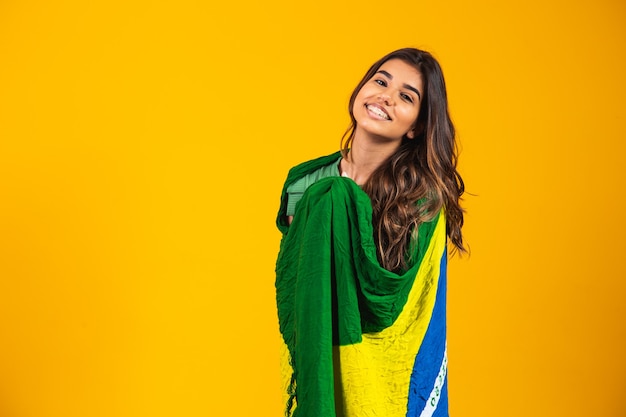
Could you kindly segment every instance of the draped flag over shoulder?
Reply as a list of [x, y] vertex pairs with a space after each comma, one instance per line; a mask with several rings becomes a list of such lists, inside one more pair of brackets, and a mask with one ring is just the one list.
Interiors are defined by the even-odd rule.
[[377, 259], [373, 236], [371, 203], [368, 196], [350, 179], [341, 177], [323, 178], [309, 186], [296, 208], [293, 224], [287, 226], [285, 212], [287, 187], [301, 177], [337, 160], [338, 153], [299, 165], [291, 170], [286, 181], [277, 222], [283, 236], [276, 266], [276, 289], [279, 325], [284, 344], [282, 368], [285, 392], [286, 414], [296, 417], [361, 417], [448, 416], [447, 391], [446, 320], [446, 234], [444, 213], [439, 213], [433, 220], [420, 224], [408, 271], [400, 275], [382, 269]]

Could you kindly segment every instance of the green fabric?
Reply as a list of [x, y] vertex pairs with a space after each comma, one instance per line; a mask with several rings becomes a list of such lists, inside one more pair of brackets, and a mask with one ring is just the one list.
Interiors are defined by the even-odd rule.
[[305, 175], [301, 178], [290, 185], [287, 189], [287, 204], [286, 215], [291, 216], [295, 214], [295, 207], [308, 187], [323, 178], [334, 176], [339, 176], [340, 174], [338, 165], [339, 159], [333, 161], [328, 165], [323, 166], [310, 173]]
[[277, 225], [279, 230], [284, 234], [288, 231], [288, 226], [286, 214], [288, 202], [287, 193], [287, 189], [302, 178], [321, 168], [339, 160], [341, 156], [341, 152], [338, 151], [330, 155], [317, 158], [300, 164], [292, 168], [289, 172], [286, 180], [284, 184], [281, 196], [281, 202], [277, 219]]
[[307, 189], [297, 207], [291, 227], [286, 223], [286, 188], [303, 176], [337, 159], [338, 153], [299, 165], [291, 170], [284, 187], [277, 223], [283, 235], [276, 267], [276, 291], [280, 331], [289, 350], [294, 371], [292, 387], [297, 406], [293, 413], [294, 417], [335, 417], [332, 345], [359, 344], [363, 333], [380, 331], [393, 324], [403, 308], [438, 218], [419, 226], [417, 243], [413, 248], [415, 261], [406, 273], [399, 275], [383, 269], [377, 260], [373, 235], [371, 202], [368, 197], [351, 178], [329, 177], [320, 180]]

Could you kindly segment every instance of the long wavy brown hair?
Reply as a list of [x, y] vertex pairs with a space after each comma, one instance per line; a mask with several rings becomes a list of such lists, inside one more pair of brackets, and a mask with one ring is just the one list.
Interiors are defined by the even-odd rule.
[[458, 202], [464, 191], [464, 183], [457, 169], [458, 152], [454, 127], [449, 115], [445, 82], [439, 63], [430, 53], [414, 48], [404, 48], [390, 53], [372, 65], [355, 89], [350, 98], [349, 109], [351, 124], [342, 139], [342, 149], [345, 158], [352, 144], [357, 123], [353, 114], [354, 102], [359, 91], [376, 73], [383, 64], [392, 59], [399, 59], [412, 66], [421, 73], [424, 89], [415, 131], [415, 136], [412, 140], [405, 136], [396, 152], [374, 171], [363, 187], [372, 201], [374, 233], [379, 260], [384, 268], [396, 272], [404, 271], [411, 259], [407, 257], [411, 243], [415, 241], [419, 225], [434, 218], [443, 207], [446, 218], [446, 230], [449, 241], [453, 246], [452, 251], [466, 252], [461, 231], [464, 211]]

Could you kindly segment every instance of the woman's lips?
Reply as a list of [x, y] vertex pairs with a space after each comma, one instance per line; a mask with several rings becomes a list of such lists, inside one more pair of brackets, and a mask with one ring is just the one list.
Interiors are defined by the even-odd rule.
[[368, 104], [367, 103], [366, 108], [370, 114], [374, 116], [376, 118], [382, 120], [391, 120], [390, 116], [389, 115], [385, 109], [379, 105], [375, 104]]

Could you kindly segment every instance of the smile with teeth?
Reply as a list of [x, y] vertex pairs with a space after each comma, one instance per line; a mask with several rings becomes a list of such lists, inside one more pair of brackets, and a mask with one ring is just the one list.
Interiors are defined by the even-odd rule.
[[366, 107], [369, 111], [378, 116], [382, 118], [387, 120], [391, 120], [391, 119], [384, 109], [380, 108], [379, 106], [373, 105], [367, 105]]

